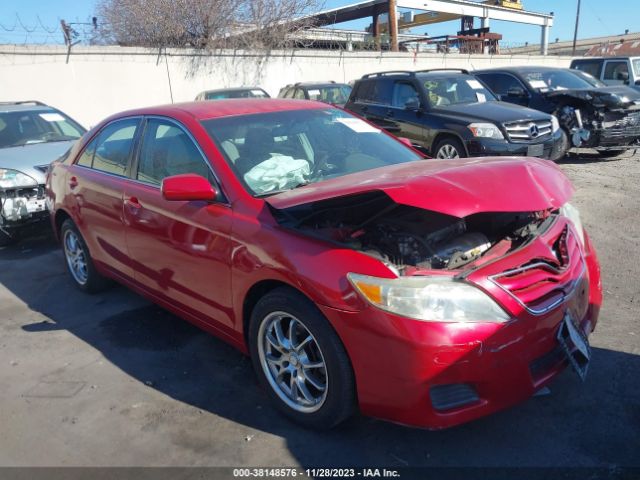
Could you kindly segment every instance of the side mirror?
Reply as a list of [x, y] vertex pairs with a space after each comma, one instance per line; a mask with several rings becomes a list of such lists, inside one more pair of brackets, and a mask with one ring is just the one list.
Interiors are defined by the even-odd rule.
[[420, 109], [420, 102], [418, 98], [416, 97], [412, 97], [405, 102], [404, 107], [407, 110], [416, 111]]
[[627, 83], [629, 82], [629, 72], [621, 71], [617, 73], [617, 79]]
[[512, 87], [508, 89], [507, 94], [508, 97], [520, 98], [527, 97], [527, 93], [526, 92], [522, 87], [516, 86], [517, 87]]
[[214, 200], [217, 196], [217, 192], [207, 179], [199, 175], [193, 174], [183, 174], [167, 177], [162, 181], [161, 190], [164, 199], [170, 201], [209, 201]]
[[410, 147], [413, 147], [411, 140], [405, 137], [398, 137], [398, 141], [399, 140], [406, 145]]

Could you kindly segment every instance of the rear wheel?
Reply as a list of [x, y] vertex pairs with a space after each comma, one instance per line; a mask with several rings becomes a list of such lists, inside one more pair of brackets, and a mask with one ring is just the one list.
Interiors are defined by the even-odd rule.
[[261, 384], [265, 388], [276, 407], [291, 419], [307, 427], [319, 429], [328, 429], [345, 420], [354, 412], [356, 403], [355, 383], [351, 366], [344, 347], [326, 319], [310, 301], [295, 290], [284, 287], [272, 291], [261, 299], [252, 312], [249, 330], [249, 345], [253, 365]]
[[88, 248], [82, 236], [75, 225], [72, 220], [68, 219], [63, 222], [61, 229], [61, 236], [64, 256], [66, 265], [72, 279], [77, 287], [82, 290], [89, 293], [95, 293], [103, 290], [111, 285], [111, 281], [99, 274], [96, 269], [91, 258]]
[[447, 137], [438, 141], [438, 142], [433, 150], [434, 154], [434, 158], [441, 159], [453, 159], [457, 158], [466, 157], [466, 154], [462, 143], [458, 140], [452, 137]]

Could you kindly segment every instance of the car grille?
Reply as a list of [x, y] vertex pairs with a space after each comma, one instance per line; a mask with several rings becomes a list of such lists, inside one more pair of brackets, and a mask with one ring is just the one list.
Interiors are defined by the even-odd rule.
[[600, 125], [603, 138], [610, 141], [623, 138], [634, 137], [640, 137], [640, 112], [636, 111], [622, 115], [608, 111]]
[[550, 242], [549, 246], [556, 260], [551, 262], [548, 258], [540, 259], [535, 259], [521, 266], [490, 277], [493, 282], [509, 293], [532, 314], [542, 314], [556, 307], [572, 294], [575, 289], [583, 280], [585, 268], [585, 264], [577, 238], [566, 225], [561, 234]]
[[537, 121], [521, 121], [505, 123], [504, 126], [510, 140], [518, 142], [526, 142], [537, 141], [548, 136], [552, 133], [552, 124], [550, 120], [541, 120]]

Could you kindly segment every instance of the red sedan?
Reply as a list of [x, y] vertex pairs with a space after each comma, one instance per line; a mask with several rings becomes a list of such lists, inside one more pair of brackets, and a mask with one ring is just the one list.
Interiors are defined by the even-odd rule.
[[568, 202], [574, 190], [562, 172], [550, 161], [527, 158], [427, 160], [404, 143], [345, 111], [320, 103], [289, 100], [225, 100], [140, 109], [111, 116], [85, 135], [65, 158], [52, 165], [48, 179], [48, 204], [72, 280], [82, 291], [96, 292], [115, 280], [250, 354], [260, 381], [278, 409], [304, 425], [323, 429], [337, 424], [357, 411], [399, 423], [441, 429], [468, 421], [524, 401], [569, 365], [583, 378], [590, 360], [588, 337], [595, 327], [602, 299], [598, 259], [576, 211]]

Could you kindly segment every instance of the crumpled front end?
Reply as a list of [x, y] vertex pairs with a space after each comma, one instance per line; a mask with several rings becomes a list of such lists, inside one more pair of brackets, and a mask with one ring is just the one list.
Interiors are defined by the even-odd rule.
[[630, 98], [621, 93], [603, 89], [592, 91], [583, 90], [573, 91], [558, 91], [548, 94], [549, 98], [557, 102], [559, 107], [556, 113], [563, 128], [569, 133], [572, 146], [577, 147], [620, 150], [627, 148], [636, 148], [640, 139], [640, 100], [636, 96]]
[[10, 238], [14, 237], [17, 230], [40, 222], [47, 221], [48, 217], [45, 201], [45, 186], [42, 184], [38, 184], [31, 178], [30, 185], [26, 184], [15, 186], [16, 178], [10, 178], [11, 172], [10, 170], [0, 181], [0, 229], [4, 235]]

